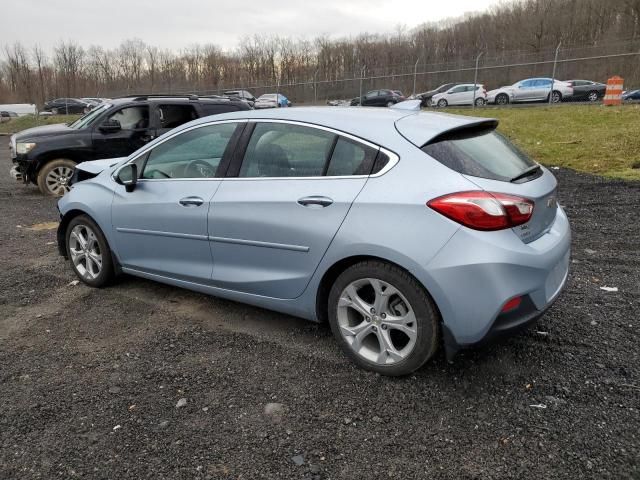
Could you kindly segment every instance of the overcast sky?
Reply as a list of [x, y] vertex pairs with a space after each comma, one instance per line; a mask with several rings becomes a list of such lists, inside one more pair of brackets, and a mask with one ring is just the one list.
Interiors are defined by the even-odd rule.
[[149, 44], [165, 48], [177, 49], [197, 43], [213, 43], [227, 50], [234, 48], [243, 36], [257, 34], [275, 34], [297, 38], [311, 38], [325, 34], [334, 37], [350, 36], [365, 32], [374, 33], [392, 33], [401, 25], [412, 28], [420, 24], [462, 15], [467, 12], [483, 10], [498, 0], [457, 0], [437, 1], [415, 0], [226, 0], [13, 0], [2, 2], [0, 21], [0, 46], [18, 41], [30, 47], [36, 43], [48, 49], [61, 40], [74, 40], [86, 46], [93, 44], [109, 48], [116, 46], [124, 39], [139, 38]]

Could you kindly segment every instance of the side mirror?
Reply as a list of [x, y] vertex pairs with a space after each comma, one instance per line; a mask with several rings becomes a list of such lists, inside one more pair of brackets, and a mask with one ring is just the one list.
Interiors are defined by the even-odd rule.
[[100, 125], [99, 129], [104, 132], [113, 132], [121, 130], [121, 125], [119, 121], [115, 119], [109, 119], [104, 122]]
[[137, 183], [138, 177], [138, 172], [137, 165], [133, 163], [125, 165], [119, 169], [115, 177], [116, 182], [122, 185], [124, 185], [127, 192], [132, 192], [135, 188]]

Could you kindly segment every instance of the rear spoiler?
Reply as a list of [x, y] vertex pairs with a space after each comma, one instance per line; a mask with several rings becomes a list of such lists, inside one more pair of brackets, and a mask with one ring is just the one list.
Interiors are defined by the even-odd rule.
[[474, 137], [494, 130], [498, 127], [499, 121], [495, 119], [488, 119], [490, 120], [485, 120], [458, 126], [445, 131], [435, 136], [423, 145], [420, 147], [422, 148], [428, 145], [449, 140], [457, 140]]
[[473, 117], [443, 113], [427, 112], [413, 112], [407, 111], [407, 115], [403, 116], [395, 121], [395, 126], [398, 133], [411, 143], [420, 148], [426, 145], [448, 139], [461, 138], [467, 135], [474, 136], [486, 131], [494, 130], [498, 125], [498, 120], [491, 118]]

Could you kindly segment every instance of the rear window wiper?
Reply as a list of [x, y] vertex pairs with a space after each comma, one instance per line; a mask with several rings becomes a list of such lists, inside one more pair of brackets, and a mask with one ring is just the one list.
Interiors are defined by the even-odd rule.
[[519, 174], [509, 180], [510, 182], [514, 182], [521, 179], [526, 177], [541, 170], [541, 168], [539, 164], [537, 164], [527, 168]]

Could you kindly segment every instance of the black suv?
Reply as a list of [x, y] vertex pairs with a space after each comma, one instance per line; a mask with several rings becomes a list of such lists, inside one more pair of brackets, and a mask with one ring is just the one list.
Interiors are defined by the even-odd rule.
[[153, 139], [182, 124], [201, 117], [235, 111], [251, 109], [246, 103], [238, 99], [222, 98], [211, 99], [194, 96], [158, 96], [144, 95], [115, 99], [100, 105], [73, 123], [41, 126], [22, 131], [12, 136], [10, 145], [12, 161], [16, 164], [10, 172], [13, 177], [24, 182], [37, 184], [42, 193], [52, 195], [63, 195], [69, 188], [68, 184], [76, 164], [85, 161], [110, 158], [126, 157]]
[[245, 90], [233, 90], [231, 91], [225, 91], [223, 95], [233, 98], [238, 98], [243, 101], [247, 103], [253, 108], [256, 100], [254, 95], [249, 92]]

